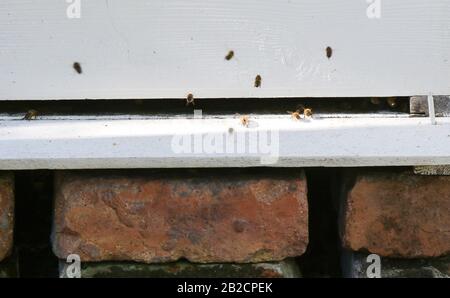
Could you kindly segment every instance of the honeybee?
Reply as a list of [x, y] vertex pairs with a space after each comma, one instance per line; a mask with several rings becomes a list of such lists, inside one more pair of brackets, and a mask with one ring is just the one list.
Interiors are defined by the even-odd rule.
[[240, 121], [241, 125], [245, 126], [243, 127], [248, 127], [250, 122], [249, 117], [250, 116], [244, 115], [240, 117]]
[[193, 106], [195, 105], [194, 98], [193, 94], [189, 93], [187, 96], [186, 101], [186, 106], [188, 106], [190, 104], [194, 105]]
[[293, 112], [289, 111], [288, 112], [294, 120], [299, 120], [301, 117], [301, 112], [298, 110], [297, 110]]
[[330, 59], [333, 53], [333, 52], [332, 48], [328, 46], [326, 49], [326, 55], [328, 59]]
[[380, 103], [380, 99], [375, 97], [372, 97], [370, 100], [371, 103], [375, 105], [379, 105]]
[[305, 108], [303, 112], [305, 118], [309, 118], [312, 117], [313, 114], [312, 109], [308, 108]]
[[[311, 108], [306, 108], [302, 105], [301, 104], [297, 106], [297, 110], [293, 113], [297, 113], [298, 115], [299, 118], [302, 113], [304, 117], [305, 118], [309, 118], [313, 116], [313, 113]], [[291, 115], [295, 116], [295, 115], [291, 113]]]
[[32, 120], [36, 119], [37, 115], [38, 117], [39, 112], [35, 110], [31, 109], [33, 110], [29, 110], [22, 119], [23, 120]]
[[255, 78], [254, 87], [258, 88], [261, 87], [261, 83], [262, 79], [260, 75], [258, 74]]
[[388, 105], [392, 108], [395, 108], [397, 105], [397, 101], [395, 97], [391, 97], [387, 99], [387, 101]]
[[81, 66], [79, 62], [74, 62], [73, 65], [73, 67], [78, 74], [81, 74], [82, 72], [82, 70]]
[[232, 59], [234, 55], [234, 51], [230, 50], [226, 56], [225, 57], [226, 60], [231, 60]]

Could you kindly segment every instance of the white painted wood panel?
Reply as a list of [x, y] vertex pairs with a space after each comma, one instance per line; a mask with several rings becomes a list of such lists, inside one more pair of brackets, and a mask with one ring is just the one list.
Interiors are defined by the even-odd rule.
[[[289, 167], [318, 167], [434, 165], [450, 165], [450, 118], [437, 118], [437, 125], [431, 125], [430, 118], [360, 118], [326, 119], [317, 118], [309, 120], [294, 121], [288, 116], [275, 116], [251, 117], [249, 128], [242, 127], [238, 117], [193, 119], [99, 120], [70, 120], [0, 121], [0, 170], [13, 169], [72, 169], [117, 168], [169, 168], [192, 167], [253, 167], [266, 166]], [[223, 151], [211, 149], [207, 144], [212, 144], [210, 137], [226, 138], [233, 136], [233, 150]], [[256, 144], [268, 144], [265, 150], [252, 151], [250, 143], [258, 132]], [[184, 149], [183, 138], [191, 139], [190, 152], [180, 151], [180, 144]], [[244, 150], [238, 151], [239, 137], [243, 136], [245, 146]], [[260, 138], [266, 133], [271, 134], [268, 139]], [[222, 146], [212, 148], [226, 148]]]
[[[450, 0], [381, 0], [380, 19], [369, 19], [366, 12], [369, 5], [366, 0], [337, 1], [333, 0], [182, 0], [81, 0], [81, 18], [69, 19], [66, 14], [68, 3], [62, 0], [1, 0], [0, 5], [0, 100], [50, 99], [149, 98], [184, 98], [190, 91], [197, 98], [240, 97], [312, 97], [424, 95], [428, 93], [450, 95]], [[262, 77], [262, 88], [254, 88], [254, 78], [259, 73]], [[75, 61], [82, 65], [82, 74], [77, 74], [72, 66]], [[230, 49], [236, 54], [229, 62], [223, 59]], [[329, 60], [324, 52], [328, 45], [334, 50]]]

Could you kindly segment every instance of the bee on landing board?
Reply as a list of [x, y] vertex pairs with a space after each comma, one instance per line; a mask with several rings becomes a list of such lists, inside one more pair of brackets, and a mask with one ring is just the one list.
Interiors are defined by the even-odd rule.
[[302, 105], [298, 105], [297, 108], [298, 109], [294, 112], [287, 112], [291, 114], [292, 118], [299, 120], [301, 117], [302, 114], [304, 119], [313, 117], [313, 112], [311, 108], [306, 108]]
[[286, 112], [290, 114], [291, 114], [292, 119], [296, 120], [300, 120], [301, 116], [301, 114], [299, 110], [297, 110], [293, 112], [291, 111]]
[[38, 117], [39, 112], [35, 110], [31, 109], [33, 110], [29, 110], [22, 119], [23, 120], [32, 120], [36, 119], [37, 115]]
[[245, 126], [243, 127], [248, 127], [250, 122], [249, 117], [250, 116], [244, 115], [240, 117], [240, 121], [241, 125]]
[[303, 112], [305, 118], [311, 118], [313, 115], [312, 109], [309, 108], [305, 108]]

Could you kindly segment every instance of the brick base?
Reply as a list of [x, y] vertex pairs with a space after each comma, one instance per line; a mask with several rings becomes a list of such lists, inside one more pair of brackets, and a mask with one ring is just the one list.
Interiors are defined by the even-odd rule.
[[308, 214], [305, 178], [300, 170], [271, 170], [266, 172], [247, 170], [182, 170], [139, 172], [132, 174], [128, 172], [58, 172], [56, 179], [56, 194], [53, 248], [60, 260], [73, 253], [80, 255], [82, 262], [116, 260], [130, 260], [149, 263], [169, 262], [184, 258], [196, 263], [251, 262], [275, 261], [304, 254], [308, 241]]
[[349, 190], [344, 208], [342, 241], [345, 247], [353, 251], [368, 251], [382, 256], [408, 258], [435, 257], [450, 254], [450, 176], [423, 176], [415, 175], [410, 171], [382, 170], [365, 170], [357, 174], [354, 186]]
[[11, 251], [13, 242], [14, 211], [14, 182], [13, 175], [9, 173], [0, 173], [0, 261], [7, 257]]

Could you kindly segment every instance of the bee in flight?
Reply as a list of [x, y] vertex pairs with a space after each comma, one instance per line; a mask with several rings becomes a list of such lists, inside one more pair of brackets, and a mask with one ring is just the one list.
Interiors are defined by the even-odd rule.
[[74, 62], [73, 65], [74, 70], [79, 74], [82, 74], [82, 70], [81, 66], [79, 62]]
[[261, 83], [262, 79], [260, 75], [258, 74], [255, 78], [254, 87], [258, 88], [261, 87]]
[[225, 59], [229, 61], [230, 60], [232, 59], [234, 55], [234, 51], [230, 50], [226, 56], [225, 55]]
[[333, 53], [333, 52], [332, 48], [328, 46], [326, 49], [326, 55], [328, 59], [330, 59]]

